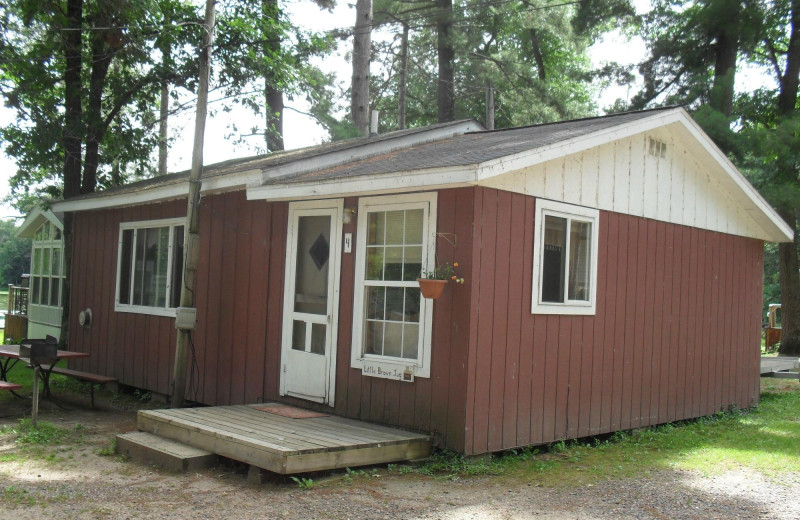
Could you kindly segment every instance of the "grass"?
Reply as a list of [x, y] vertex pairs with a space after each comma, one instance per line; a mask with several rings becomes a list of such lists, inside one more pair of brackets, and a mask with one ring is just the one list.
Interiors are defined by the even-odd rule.
[[761, 405], [751, 410], [720, 413], [710, 417], [583, 440], [553, 443], [542, 454], [533, 449], [512, 451], [486, 460], [471, 460], [455, 454], [438, 453], [421, 466], [393, 465], [391, 471], [401, 473], [416, 473], [455, 480], [464, 476], [493, 475], [547, 487], [583, 485], [607, 479], [643, 477], [652, 471], [665, 469], [696, 470], [706, 474], [713, 474], [743, 467], [777, 479], [787, 472], [800, 473], [800, 390], [800, 383], [792, 380], [762, 379]]

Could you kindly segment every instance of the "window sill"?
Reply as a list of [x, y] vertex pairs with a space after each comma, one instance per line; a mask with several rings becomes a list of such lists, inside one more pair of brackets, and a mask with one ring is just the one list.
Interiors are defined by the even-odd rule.
[[115, 312], [128, 313], [141, 314], [159, 316], [175, 318], [176, 314], [176, 308], [161, 308], [141, 306], [119, 305], [115, 305]]
[[559, 315], [596, 315], [596, 308], [595, 304], [589, 305], [549, 304], [534, 304], [530, 314]]

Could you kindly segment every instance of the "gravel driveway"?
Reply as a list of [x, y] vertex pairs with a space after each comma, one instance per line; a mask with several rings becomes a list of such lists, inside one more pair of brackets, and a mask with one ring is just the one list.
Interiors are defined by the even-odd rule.
[[[792, 474], [776, 482], [744, 468], [713, 475], [671, 470], [652, 471], [641, 479], [609, 480], [590, 485], [554, 488], [540, 487], [505, 476], [464, 478], [455, 481], [412, 474], [403, 475], [380, 468], [370, 468], [361, 475], [351, 475], [341, 472], [315, 479], [315, 487], [302, 491], [294, 481], [279, 478], [258, 486], [248, 484], [244, 472], [231, 467], [222, 467], [198, 473], [174, 475], [99, 454], [114, 433], [134, 430], [134, 414], [105, 411], [50, 412], [46, 420], [68, 428], [80, 423], [85, 432], [80, 443], [56, 448], [48, 447], [39, 455], [27, 456], [6, 436], [0, 436], [0, 519], [74, 518], [301, 519], [432, 519], [451, 520], [474, 519], [725, 519], [754, 518], [796, 520], [800, 518], [800, 475]], [[0, 425], [16, 423], [16, 419], [0, 419]]]

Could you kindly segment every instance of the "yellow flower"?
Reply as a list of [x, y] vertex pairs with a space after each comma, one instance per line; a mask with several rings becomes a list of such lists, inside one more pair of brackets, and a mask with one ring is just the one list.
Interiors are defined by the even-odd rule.
[[454, 275], [450, 278], [453, 280], [457, 280], [457, 276]]
[[458, 262], [454, 262], [453, 265], [453, 267], [459, 267], [459, 266]]

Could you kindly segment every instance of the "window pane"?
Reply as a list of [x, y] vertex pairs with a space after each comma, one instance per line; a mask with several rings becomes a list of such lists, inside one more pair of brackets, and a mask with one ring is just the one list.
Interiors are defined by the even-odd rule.
[[43, 240], [50, 240], [50, 226], [49, 222], [44, 224], [43, 229]]
[[365, 343], [365, 353], [370, 354], [379, 355], [383, 355], [383, 330], [384, 322], [376, 321], [367, 321], [365, 336], [366, 334]]
[[293, 331], [292, 342], [291, 346], [292, 350], [305, 351], [306, 331], [306, 322], [303, 321], [293, 320]]
[[565, 252], [566, 244], [567, 220], [563, 218], [546, 215], [544, 229], [545, 233], [542, 263], [542, 286], [541, 301], [546, 302], [564, 303], [564, 281], [566, 262]]
[[50, 281], [51, 286], [50, 291], [50, 300], [49, 305], [55, 307], [59, 306], [60, 279], [61, 278], [51, 278]]
[[385, 247], [385, 261], [384, 280], [391, 281], [399, 281], [402, 279], [403, 267], [403, 247]]
[[61, 252], [59, 248], [53, 248], [52, 253], [52, 261], [51, 265], [52, 269], [52, 274], [55, 276], [60, 276], [61, 272]]
[[54, 239], [57, 240], [61, 240], [62, 236], [62, 233], [60, 228], [54, 227]]
[[386, 287], [370, 287], [366, 287], [367, 309], [367, 319], [382, 320], [384, 319], [385, 295]]
[[132, 296], [131, 303], [135, 305], [142, 305], [144, 262], [145, 264], [145, 247], [146, 229], [134, 230], [134, 244], [133, 281]]
[[133, 243], [133, 230], [124, 230], [122, 233], [122, 242], [120, 252], [120, 256], [119, 290], [119, 302], [122, 304], [130, 304], [130, 287], [131, 265], [131, 258]]
[[419, 287], [410, 287], [405, 289], [405, 296], [404, 319], [405, 322], [410, 322], [419, 323], [420, 317], [421, 293]]
[[590, 290], [590, 269], [591, 224], [588, 222], [572, 221], [570, 227], [570, 253], [568, 295], [569, 300], [577, 300], [588, 301]]
[[368, 222], [367, 245], [383, 245], [385, 242], [385, 212], [370, 212], [368, 218]]
[[405, 218], [405, 239], [404, 243], [407, 245], [421, 245], [423, 237], [423, 226], [424, 212], [421, 208], [414, 210], [407, 210]]
[[387, 287], [386, 292], [386, 320], [393, 321], [403, 321], [404, 293], [404, 288], [400, 287]]
[[41, 274], [41, 262], [42, 248], [34, 248], [33, 253], [33, 266], [32, 270], [34, 275]]
[[40, 300], [39, 296], [41, 283], [41, 278], [37, 276], [34, 276], [32, 282], [33, 280], [32, 287], [32, 293], [30, 299], [32, 304], [39, 304]]
[[34, 240], [35, 240], [39, 241], [43, 239], [43, 234], [44, 226], [40, 226], [37, 230], [35, 234]]
[[417, 359], [418, 355], [419, 335], [419, 325], [415, 324], [404, 324], [403, 341], [403, 348], [402, 357], [408, 359]]
[[404, 254], [403, 281], [411, 281], [415, 280], [421, 276], [422, 268], [422, 247], [420, 246], [404, 247]]
[[384, 348], [383, 355], [394, 357], [402, 357], [403, 338], [402, 337], [403, 327], [402, 323], [387, 322], [385, 325], [384, 342]]
[[385, 213], [386, 225], [386, 235], [385, 244], [390, 245], [403, 245], [404, 234], [405, 211], [389, 211]]
[[50, 253], [50, 249], [48, 248], [46, 249], [42, 249], [42, 274], [46, 275], [50, 275], [50, 260], [51, 262]]
[[366, 280], [383, 280], [383, 273], [384, 251], [384, 247], [368, 247], [366, 257]]
[[49, 286], [50, 288], [49, 279], [50, 278], [44, 277], [41, 280], [41, 295], [39, 303], [42, 305], [49, 305], [49, 293], [50, 295]]
[[298, 221], [296, 263], [295, 278], [295, 298], [294, 311], [325, 315], [327, 311], [328, 299], [329, 247], [331, 220], [330, 216], [301, 216]]
[[169, 268], [169, 227], [163, 227], [158, 229], [158, 238], [157, 261], [156, 259], [157, 268], [156, 277], [157, 275], [156, 286], [156, 306], [161, 307], [166, 307], [166, 300], [167, 276]]
[[326, 325], [315, 323], [312, 326], [312, 332], [310, 352], [316, 354], [324, 355], [325, 353]]
[[171, 297], [169, 307], [178, 307], [179, 305], [183, 281], [184, 251], [184, 226], [176, 226], [173, 230], [174, 237], [173, 238], [172, 264], [171, 281]]

